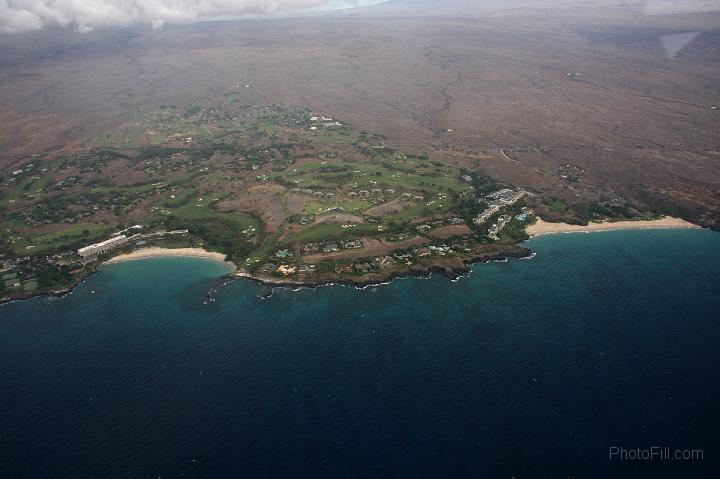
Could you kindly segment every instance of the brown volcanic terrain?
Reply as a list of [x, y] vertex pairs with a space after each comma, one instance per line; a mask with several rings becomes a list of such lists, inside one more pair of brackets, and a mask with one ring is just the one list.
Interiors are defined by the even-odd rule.
[[[443, 12], [401, 1], [352, 15], [197, 24], [154, 31], [142, 29], [98, 32], [86, 35], [50, 29], [39, 33], [0, 36], [0, 167], [5, 173], [30, 155], [52, 155], [81, 149], [97, 135], [133, 118], [135, 112], [165, 105], [187, 106], [197, 99], [221, 94], [236, 85], [244, 103], [297, 105], [345, 119], [356, 129], [385, 135], [387, 145], [442, 154], [451, 162], [479, 169], [509, 183], [572, 202], [619, 196], [716, 227], [720, 224], [720, 110], [710, 108], [720, 105], [720, 16], [716, 13], [647, 16], [640, 7], [557, 10], [506, 10], [496, 15], [452, 16], [452, 9]], [[675, 45], [686, 32], [698, 33], [672, 57], [662, 45]]]

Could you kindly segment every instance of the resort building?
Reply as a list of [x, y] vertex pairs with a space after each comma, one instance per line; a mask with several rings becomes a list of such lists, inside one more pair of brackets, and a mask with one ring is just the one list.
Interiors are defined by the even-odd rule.
[[124, 235], [119, 235], [102, 242], [94, 244], [78, 249], [77, 254], [83, 258], [90, 257], [105, 253], [111, 250], [121, 246], [128, 242], [128, 238]]

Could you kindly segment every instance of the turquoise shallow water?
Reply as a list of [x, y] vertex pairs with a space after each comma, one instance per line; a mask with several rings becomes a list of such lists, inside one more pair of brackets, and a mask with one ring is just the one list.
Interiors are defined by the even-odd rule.
[[[714, 477], [718, 464], [720, 329], [720, 234], [704, 231], [618, 232], [540, 237], [528, 243], [538, 253], [534, 259], [477, 265], [470, 276], [454, 283], [440, 277], [403, 280], [363, 290], [339, 286], [297, 291], [280, 291], [264, 301], [257, 297], [262, 287], [242, 280], [220, 288], [211, 304], [202, 302], [225, 270], [222, 264], [193, 259], [162, 258], [108, 266], [63, 300], [43, 298], [0, 306], [0, 477]], [[609, 446], [704, 449], [704, 461], [610, 462]]]

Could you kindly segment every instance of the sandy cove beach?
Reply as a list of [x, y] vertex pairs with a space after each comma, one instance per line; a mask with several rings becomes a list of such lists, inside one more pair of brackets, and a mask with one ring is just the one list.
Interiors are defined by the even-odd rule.
[[149, 247], [136, 250], [130, 253], [122, 254], [114, 257], [106, 261], [105, 264], [110, 264], [155, 257], [185, 257], [200, 258], [223, 262], [232, 267], [233, 270], [237, 269], [233, 262], [226, 261], [226, 255], [215, 252], [210, 252], [200, 248], [171, 248]]
[[526, 231], [530, 237], [553, 234], [568, 233], [584, 233], [605, 231], [639, 229], [674, 229], [678, 228], [687, 229], [699, 229], [699, 226], [679, 218], [671, 217], [665, 217], [655, 220], [625, 221], [593, 223], [592, 222], [585, 226], [579, 225], [573, 225], [565, 223], [553, 223], [547, 222], [539, 218], [536, 223], [529, 226]]

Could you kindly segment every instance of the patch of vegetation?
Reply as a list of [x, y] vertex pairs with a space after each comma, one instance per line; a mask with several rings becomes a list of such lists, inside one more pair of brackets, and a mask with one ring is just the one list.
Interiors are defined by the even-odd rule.
[[56, 269], [44, 268], [39, 271], [38, 278], [38, 287], [45, 289], [57, 289], [66, 287], [73, 277], [69, 272], [62, 269]]
[[580, 220], [584, 222], [593, 221], [602, 221], [606, 220], [615, 221], [630, 219], [634, 218], [636, 215], [632, 209], [626, 205], [611, 205], [595, 202], [591, 203], [580, 203], [572, 205], [572, 210]]
[[640, 193], [642, 199], [650, 208], [650, 209], [660, 215], [664, 215], [683, 218], [693, 222], [699, 223], [703, 216], [705, 210], [699, 205], [687, 201], [670, 199], [660, 194], [650, 191], [644, 191]]
[[178, 208], [183, 206], [187, 204], [190, 200], [192, 198], [196, 196], [196, 189], [187, 189], [174, 193], [169, 199], [164, 202], [164, 206], [171, 208]]
[[30, 235], [19, 240], [13, 244], [13, 248], [17, 254], [22, 254], [37, 255], [74, 250], [86, 244], [103, 237], [109, 230], [109, 226], [90, 223], [78, 223], [61, 230], [49, 233]]
[[180, 220], [172, 217], [165, 221], [169, 228], [175, 229], [179, 229], [183, 228], [188, 229], [190, 233], [201, 238], [205, 241], [205, 248], [213, 251], [217, 251], [227, 255], [229, 260], [240, 262], [249, 256], [253, 249], [255, 243], [244, 236], [238, 234], [238, 224], [234, 221], [216, 217], [209, 217]]
[[568, 204], [565, 200], [556, 197], [552, 197], [547, 204], [549, 209], [553, 212], [563, 214], [567, 212], [570, 208]]

